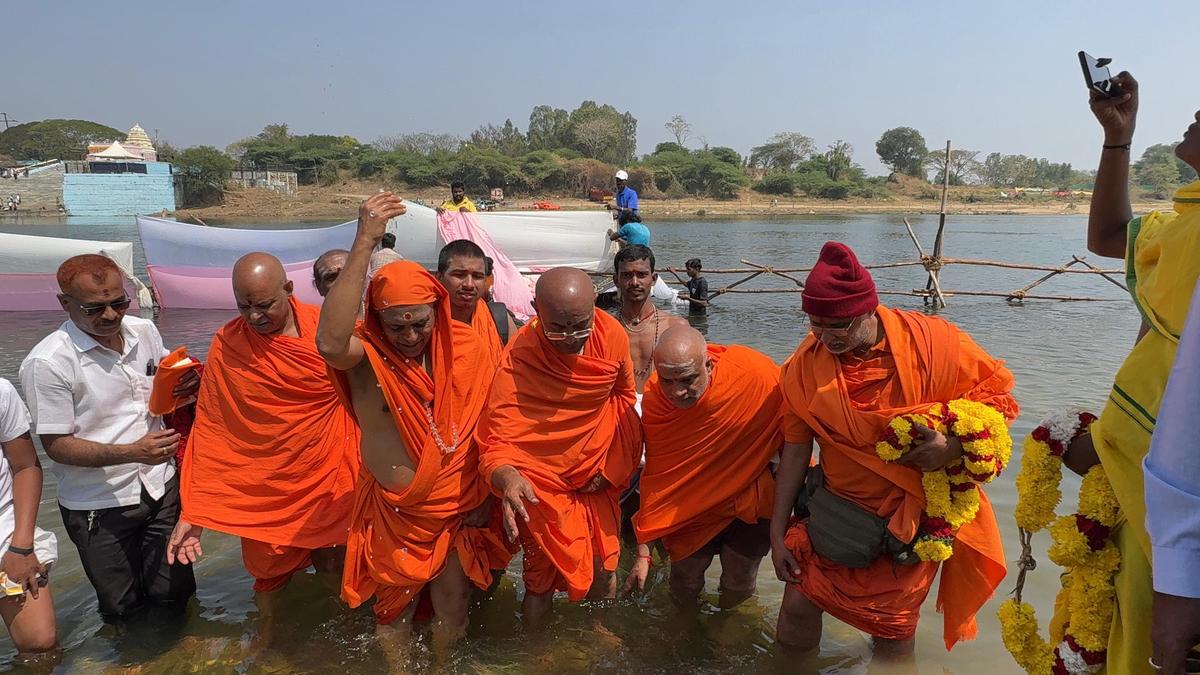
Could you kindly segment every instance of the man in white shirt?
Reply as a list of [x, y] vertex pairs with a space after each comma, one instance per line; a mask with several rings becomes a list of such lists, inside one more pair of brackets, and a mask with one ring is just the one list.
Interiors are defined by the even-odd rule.
[[[70, 318], [33, 348], [20, 367], [20, 379], [39, 435], [58, 481], [58, 496], [65, 529], [77, 548], [86, 574], [96, 591], [101, 615], [108, 621], [124, 618], [149, 605], [183, 605], [196, 590], [192, 567], [167, 563], [166, 547], [179, 513], [178, 480], [173, 459], [181, 437], [148, 411], [154, 370], [167, 351], [153, 322], [125, 314], [130, 304], [118, 266], [103, 256], [88, 254], [67, 259], [58, 269], [59, 301]], [[191, 376], [174, 391], [178, 396], [192, 396], [199, 387], [199, 377]]]

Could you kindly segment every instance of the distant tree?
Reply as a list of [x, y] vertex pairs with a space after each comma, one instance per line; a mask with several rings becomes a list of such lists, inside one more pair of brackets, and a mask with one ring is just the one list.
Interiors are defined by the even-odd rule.
[[718, 146], [707, 150], [712, 153], [718, 160], [734, 166], [742, 167], [742, 159], [741, 155], [731, 148]]
[[680, 115], [674, 115], [664, 126], [672, 135], [676, 139], [676, 143], [680, 146], [684, 146], [687, 140], [691, 136], [692, 126], [688, 121]]
[[502, 128], [494, 124], [488, 123], [481, 126], [471, 133], [468, 139], [468, 143], [475, 148], [484, 149], [495, 149], [499, 147], [501, 143]]
[[[1174, 153], [1177, 143], [1170, 144], [1158, 144], [1146, 148], [1141, 157], [1133, 166], [1136, 179], [1144, 185], [1162, 188], [1161, 192], [1169, 192], [1179, 184], [1185, 184], [1197, 180], [1197, 175], [1194, 169], [1186, 163], [1176, 157]], [[1163, 182], [1173, 173], [1164, 167], [1167, 165], [1174, 165], [1177, 176], [1174, 186]]]
[[652, 154], [655, 155], [667, 152], [688, 152], [682, 145], [672, 142], [664, 142], [656, 145], [655, 149]]
[[[621, 124], [610, 118], [599, 116], [587, 119], [573, 126], [573, 133], [575, 144], [587, 157], [599, 159], [609, 159], [623, 157], [624, 153], [620, 149], [623, 143]], [[619, 158], [610, 163], [620, 163]]]
[[258, 134], [258, 138], [262, 140], [279, 143], [286, 142], [290, 137], [289, 126], [285, 123], [267, 124], [262, 131]]
[[[981, 174], [982, 165], [977, 159], [980, 151], [961, 149], [952, 149], [950, 154], [949, 169], [949, 181], [951, 185], [964, 185], [976, 181]], [[932, 167], [935, 173], [933, 183], [943, 183], [946, 167], [946, 156], [944, 150], [929, 151], [927, 157], [927, 164]]]
[[851, 172], [854, 166], [852, 159], [853, 147], [847, 142], [839, 139], [830, 145], [825, 157], [827, 164], [827, 174], [831, 180], [838, 181], [848, 176]]
[[929, 152], [924, 138], [917, 130], [910, 127], [897, 127], [884, 132], [875, 145], [876, 151], [882, 162], [894, 172], [916, 177], [925, 178], [925, 161]]
[[752, 187], [754, 191], [765, 194], [778, 195], [790, 195], [795, 192], [797, 185], [797, 175], [792, 172], [784, 172], [771, 172], [764, 175], [762, 179], [755, 183]]
[[498, 147], [503, 154], [514, 157], [524, 154], [528, 149], [526, 138], [514, 124], [511, 119], [506, 119], [504, 124], [500, 130], [499, 143]]
[[373, 147], [385, 152], [403, 151], [426, 155], [436, 152], [455, 152], [464, 144], [463, 139], [453, 134], [437, 134], [424, 132], [381, 137], [372, 143]]
[[125, 138], [124, 134], [117, 129], [93, 122], [82, 120], [51, 119], [17, 125], [0, 132], [0, 154], [8, 155], [20, 160], [31, 160], [42, 161], [55, 159], [79, 160], [85, 157], [89, 143], [108, 142]]
[[539, 105], [534, 108], [530, 115], [527, 136], [528, 145], [531, 150], [552, 150], [570, 146], [572, 141], [570, 115], [566, 110], [556, 108], [546, 105]]
[[749, 163], [752, 168], [760, 168], [768, 170], [794, 170], [799, 163], [809, 158], [815, 151], [815, 146], [812, 138], [796, 132], [783, 132], [773, 136], [765, 144], [752, 148]]
[[224, 187], [234, 166], [234, 160], [212, 146], [195, 146], [178, 152], [173, 163], [179, 176], [182, 200], [184, 206], [201, 206], [223, 201]]

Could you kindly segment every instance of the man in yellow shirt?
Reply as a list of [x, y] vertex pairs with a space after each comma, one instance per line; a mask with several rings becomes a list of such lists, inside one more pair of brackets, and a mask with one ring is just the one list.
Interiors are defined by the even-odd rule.
[[436, 209], [439, 214], [446, 211], [477, 212], [476, 205], [466, 196], [464, 183], [457, 181], [451, 184], [451, 199], [445, 201]]

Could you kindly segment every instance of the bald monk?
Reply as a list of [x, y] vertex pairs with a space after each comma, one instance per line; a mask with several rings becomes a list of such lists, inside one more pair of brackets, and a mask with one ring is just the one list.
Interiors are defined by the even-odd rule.
[[344, 267], [349, 253], [346, 249], [332, 249], [323, 253], [314, 261], [313, 270], [313, 284], [319, 295], [323, 298], [327, 295], [334, 282]]
[[616, 320], [595, 308], [595, 293], [587, 273], [571, 268], [555, 268], [540, 276], [535, 289], [536, 318], [519, 331], [502, 358], [477, 435], [481, 447], [480, 472], [500, 498], [505, 530], [511, 540], [519, 540], [524, 551], [524, 620], [538, 626], [551, 610], [554, 591], [566, 591], [572, 601], [616, 596], [615, 571], [620, 551], [618, 497], [631, 478], [641, 451], [641, 427], [634, 408], [635, 390], [627, 338]]
[[241, 537], [243, 561], [259, 594], [281, 590], [295, 573], [313, 566], [319, 572], [337, 576], [341, 573], [358, 469], [358, 430], [345, 405], [339, 399], [315, 345], [319, 308], [299, 302], [279, 260], [267, 253], [247, 253], [233, 267], [233, 293], [241, 316], [222, 327], [212, 340], [197, 402], [196, 415], [181, 469], [182, 514], [172, 536], [168, 558], [192, 564], [200, 555], [199, 537], [203, 527]]
[[341, 595], [353, 608], [375, 596], [374, 611], [388, 652], [405, 653], [418, 594], [428, 586], [435, 618], [434, 639], [438, 654], [465, 633], [471, 584], [485, 590], [491, 582], [491, 569], [503, 569], [512, 555], [493, 516], [487, 486], [480, 477], [474, 432], [495, 367], [484, 343], [471, 327], [453, 320], [446, 290], [418, 264], [407, 261], [392, 262], [379, 270], [367, 289], [367, 308], [361, 324], [355, 320], [371, 257], [389, 219], [406, 212], [400, 198], [387, 191], [371, 197], [360, 208], [357, 233], [346, 266], [323, 305], [317, 341], [321, 353], [335, 372], [335, 384], [350, 403], [362, 433], [361, 454], [364, 469], [359, 476]]
[[[874, 448], [889, 422], [900, 414], [926, 411], [931, 405], [965, 398], [992, 407], [1011, 422], [1019, 412], [1011, 391], [1014, 379], [1003, 363], [984, 352], [967, 334], [940, 318], [880, 306], [873, 278], [846, 245], [829, 241], [808, 276], [801, 301], [812, 331], [785, 364], [781, 377], [785, 443], [777, 476], [776, 498], [771, 530], [772, 558], [778, 577], [787, 583], [776, 632], [780, 643], [801, 650], [815, 650], [820, 642], [823, 611], [874, 637], [875, 654], [886, 657], [911, 655], [921, 606], [932, 585], [940, 564], [883, 552], [867, 566], [851, 568], [815, 553], [814, 546], [828, 552], [878, 544], [853, 540], [858, 531], [816, 526], [790, 518], [808, 473], [814, 440], [819, 441], [824, 488], [847, 505], [886, 520], [887, 531], [901, 544], [913, 543], [925, 504], [921, 472], [940, 469], [963, 455], [962, 443], [930, 429], [919, 430], [917, 443], [898, 463], [883, 462]], [[1005, 575], [1005, 560], [993, 510], [981, 489], [978, 516], [957, 531], [952, 556], [943, 565], [937, 605], [944, 615], [943, 637], [947, 649], [977, 633], [975, 616]], [[818, 547], [814, 539], [824, 531], [826, 537]]]
[[706, 344], [703, 335], [687, 325], [666, 330], [654, 352], [655, 371], [646, 386], [642, 417], [646, 450], [641, 482], [641, 507], [633, 521], [640, 549], [625, 588], [642, 587], [650, 566], [650, 543], [661, 540], [670, 557], [670, 589], [679, 605], [692, 605], [703, 590], [706, 572], [715, 557], [721, 558], [720, 606], [732, 607], [754, 595], [759, 564], [770, 549], [769, 529], [774, 499], [774, 480], [770, 465], [783, 447], [781, 395], [779, 388], [779, 367], [768, 357], [744, 346]]
[[[481, 247], [469, 240], [461, 239], [450, 242], [442, 248], [439, 254], [437, 274], [439, 280], [448, 292], [453, 316], [455, 320], [472, 326], [485, 342], [497, 363], [506, 344], [517, 331], [517, 327], [510, 312], [502, 303], [489, 302], [486, 298], [486, 284], [490, 271], [489, 261]], [[498, 323], [498, 317], [502, 317], [503, 325]]]

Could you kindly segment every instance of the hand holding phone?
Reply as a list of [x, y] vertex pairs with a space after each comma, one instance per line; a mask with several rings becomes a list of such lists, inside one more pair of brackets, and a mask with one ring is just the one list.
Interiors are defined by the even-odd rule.
[[1086, 83], [1089, 89], [1109, 98], [1120, 98], [1124, 93], [1119, 84], [1115, 83], [1107, 65], [1111, 63], [1111, 59], [1093, 57], [1081, 50], [1078, 55]]

